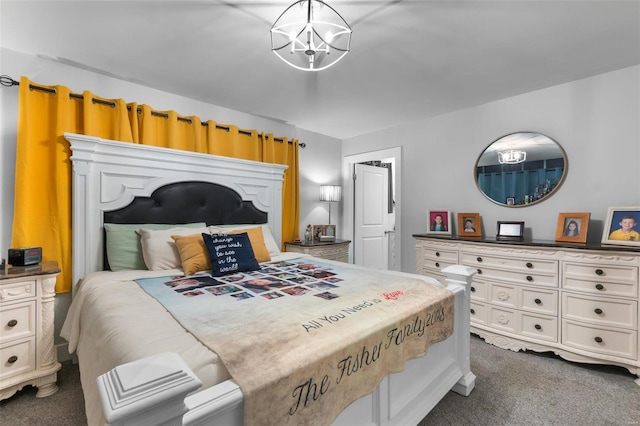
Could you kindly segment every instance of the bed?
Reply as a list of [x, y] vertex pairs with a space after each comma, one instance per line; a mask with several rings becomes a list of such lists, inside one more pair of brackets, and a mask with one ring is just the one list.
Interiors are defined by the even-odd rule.
[[[88, 424], [305, 424], [352, 424], [405, 425], [418, 423], [450, 389], [467, 396], [476, 383], [469, 366], [469, 288], [473, 270], [457, 265], [446, 271], [448, 284], [446, 289], [435, 279], [397, 272], [375, 271], [298, 254], [281, 252], [281, 194], [284, 166], [132, 144], [66, 133], [72, 151], [73, 175], [73, 300], [61, 333], [78, 357]], [[256, 268], [245, 271], [223, 270], [223, 256], [218, 257], [221, 275], [209, 275], [183, 261], [181, 241], [202, 233], [208, 250], [229, 241], [239, 247], [254, 235], [265, 244], [251, 240], [256, 258], [265, 257]], [[350, 321], [362, 341], [349, 336], [346, 331], [332, 332], [334, 340], [316, 347], [298, 343], [279, 317], [291, 317], [305, 336], [334, 327], [333, 323]], [[141, 240], [144, 262], [155, 266], [150, 271], [131, 259], [130, 242], [112, 243], [124, 235]], [[236, 338], [238, 326], [253, 330], [265, 340], [255, 343]], [[190, 304], [212, 295], [215, 310]], [[348, 358], [336, 348], [316, 360], [325, 347], [338, 348], [346, 338]], [[277, 278], [287, 281], [286, 286], [255, 287]], [[213, 334], [202, 323], [226, 324]], [[339, 377], [322, 376], [328, 365]], [[256, 277], [264, 282], [251, 288], [247, 283]], [[235, 297], [235, 305], [221, 302], [226, 296]], [[267, 350], [264, 342], [278, 339], [283, 338]], [[272, 361], [270, 357], [287, 360], [276, 367]], [[170, 233], [176, 247], [167, 248]], [[305, 387], [295, 385], [308, 376]], [[399, 307], [413, 309], [404, 315]], [[252, 315], [242, 314], [242, 309], [250, 309]], [[283, 410], [277, 405], [287, 397]], [[245, 280], [238, 286], [231, 279]], [[290, 288], [289, 281], [301, 284]]]

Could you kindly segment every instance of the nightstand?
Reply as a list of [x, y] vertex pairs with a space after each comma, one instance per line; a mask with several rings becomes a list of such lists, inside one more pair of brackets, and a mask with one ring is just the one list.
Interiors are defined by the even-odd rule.
[[333, 260], [348, 263], [349, 261], [349, 250], [350, 240], [337, 240], [330, 242], [313, 242], [309, 243], [305, 242], [285, 242], [285, 252], [293, 252], [302, 253], [329, 260]]
[[36, 397], [47, 397], [57, 392], [57, 372], [61, 366], [57, 361], [57, 356], [54, 344], [54, 305], [56, 276], [60, 273], [57, 262], [43, 262], [37, 265], [24, 267], [11, 267], [0, 273], [0, 400], [8, 398], [28, 384], [39, 388]]

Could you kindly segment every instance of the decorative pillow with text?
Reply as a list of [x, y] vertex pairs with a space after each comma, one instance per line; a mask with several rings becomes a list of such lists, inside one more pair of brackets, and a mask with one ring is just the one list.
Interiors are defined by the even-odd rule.
[[211, 261], [212, 276], [220, 276], [240, 272], [245, 272], [259, 270], [260, 268], [259, 264], [255, 257], [251, 243], [247, 233], [241, 233], [232, 235], [226, 234], [210, 234], [202, 233], [203, 238]]

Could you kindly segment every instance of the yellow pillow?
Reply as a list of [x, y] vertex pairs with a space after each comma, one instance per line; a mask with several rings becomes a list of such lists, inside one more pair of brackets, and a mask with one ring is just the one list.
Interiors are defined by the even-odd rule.
[[174, 235], [170, 236], [175, 242], [181, 261], [183, 270], [186, 275], [190, 275], [200, 271], [211, 270], [211, 261], [201, 233], [184, 236]]
[[[200, 271], [211, 270], [211, 264], [210, 257], [205, 244], [201, 233], [186, 236], [172, 235], [171, 237], [175, 242], [176, 247], [180, 256], [183, 270], [186, 275], [190, 275]], [[261, 227], [230, 231], [223, 233], [232, 234], [247, 233], [257, 262], [266, 262], [272, 260], [266, 247]]]
[[222, 232], [228, 234], [237, 234], [246, 232], [248, 236], [251, 243], [255, 258], [259, 262], [266, 262], [271, 260], [269, 252], [265, 244], [262, 228], [260, 227], [253, 228], [248, 228], [237, 230]]

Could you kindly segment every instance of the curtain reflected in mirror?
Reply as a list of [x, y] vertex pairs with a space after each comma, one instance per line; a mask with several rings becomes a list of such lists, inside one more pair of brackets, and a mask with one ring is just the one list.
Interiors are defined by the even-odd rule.
[[490, 144], [481, 154], [476, 164], [475, 170], [476, 184], [480, 190], [488, 199], [497, 204], [512, 207], [523, 207], [541, 202], [556, 192], [565, 178], [568, 164], [566, 155], [563, 149], [556, 141], [545, 135], [534, 132], [517, 132], [501, 137]]

